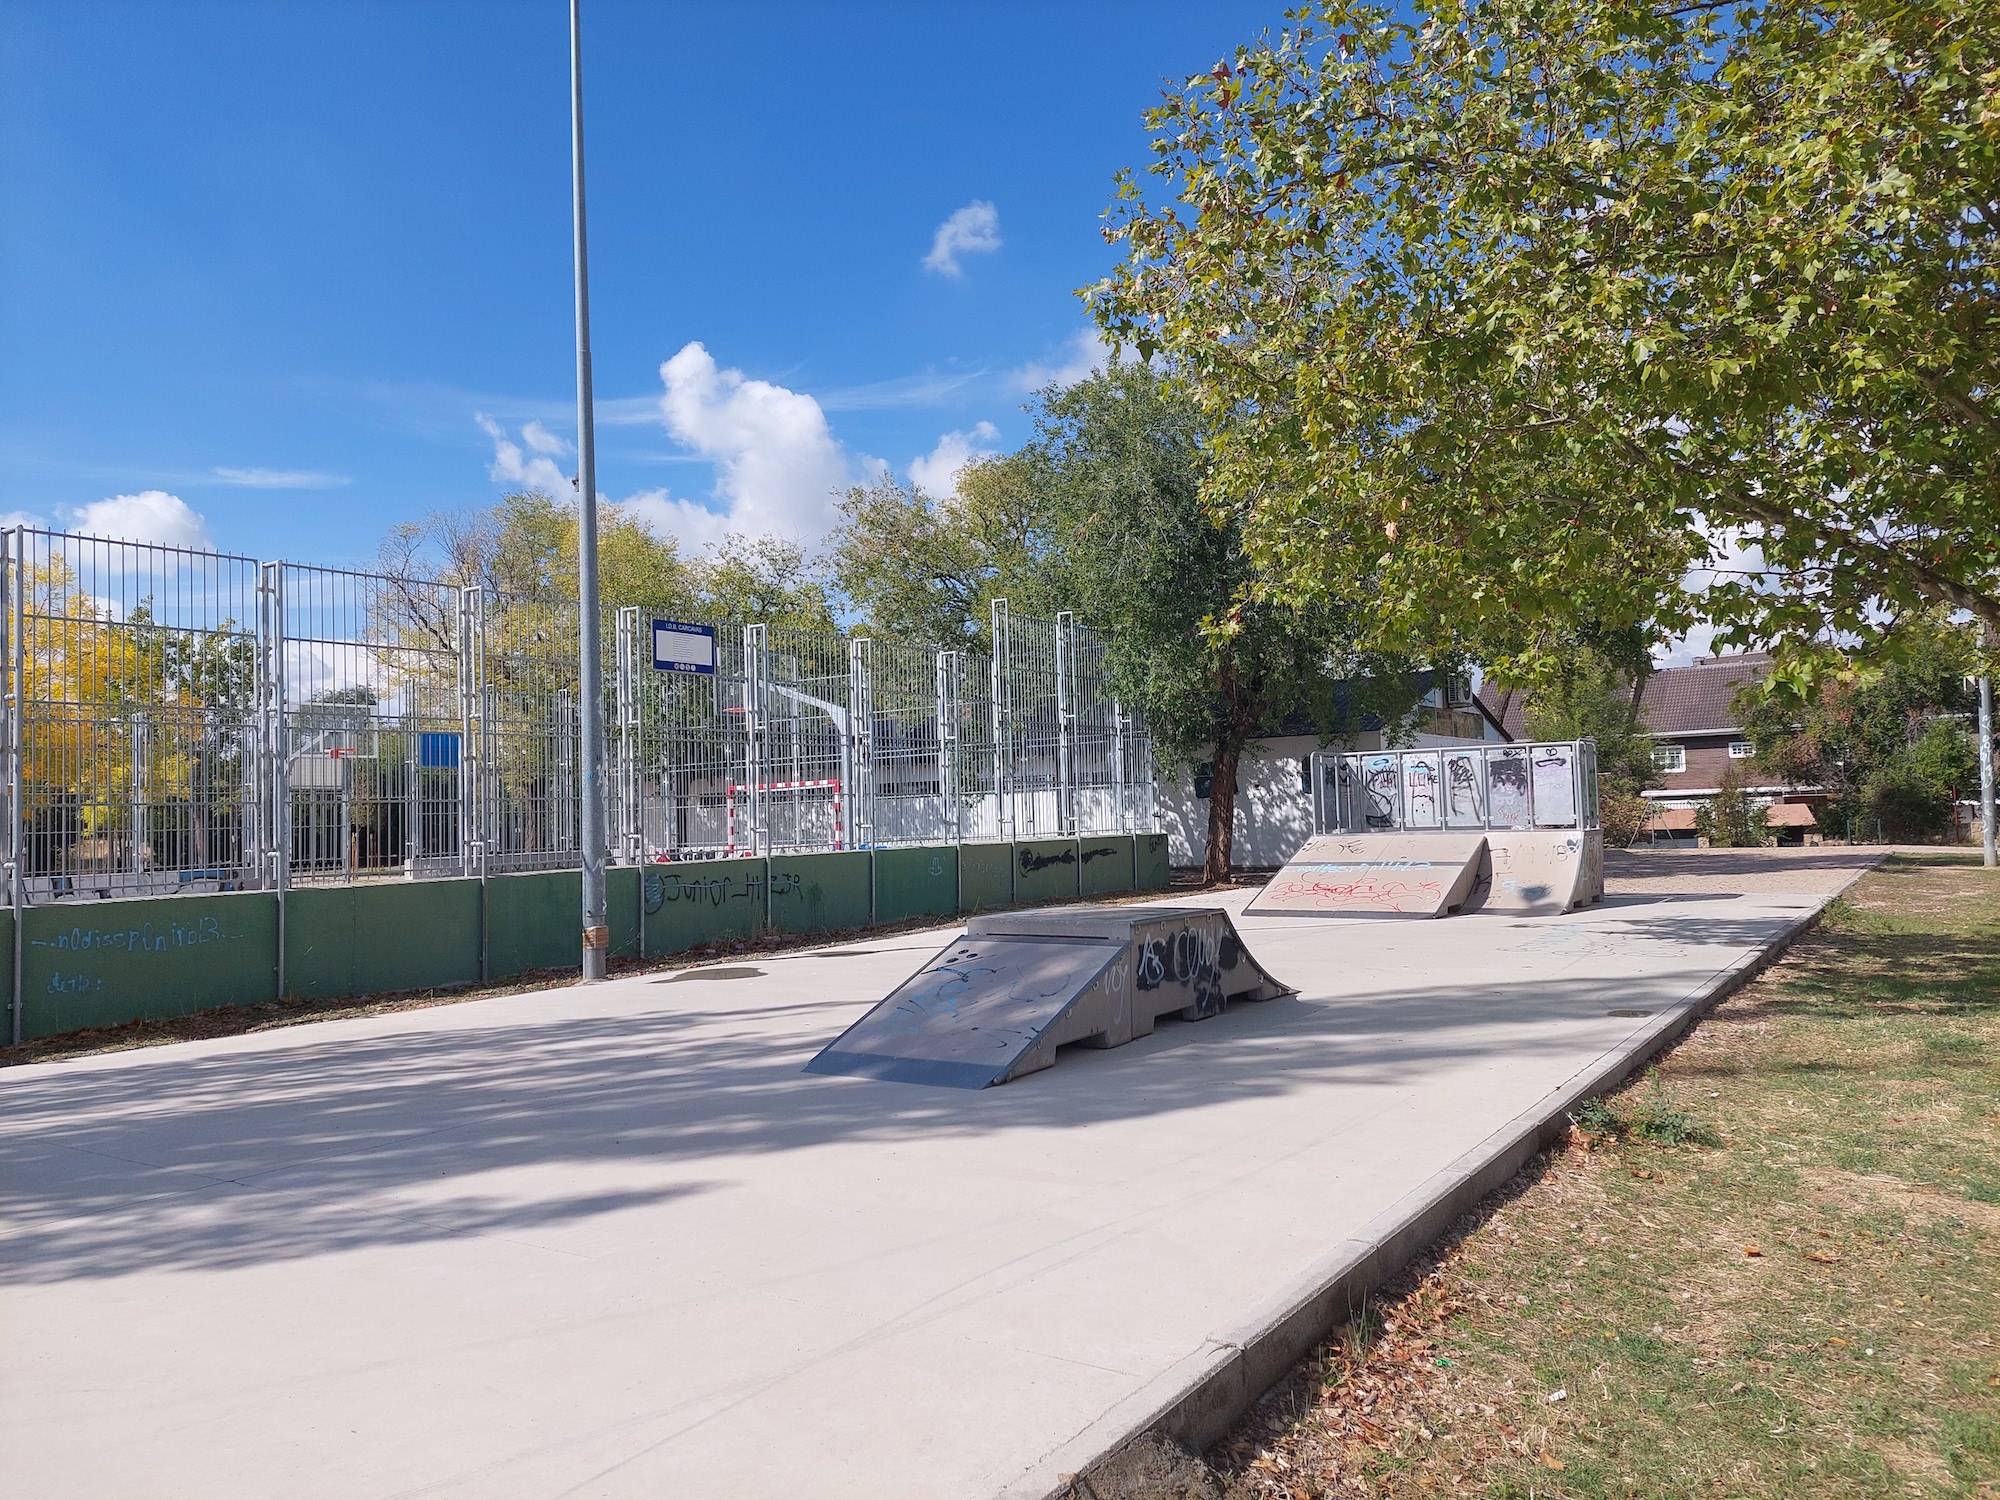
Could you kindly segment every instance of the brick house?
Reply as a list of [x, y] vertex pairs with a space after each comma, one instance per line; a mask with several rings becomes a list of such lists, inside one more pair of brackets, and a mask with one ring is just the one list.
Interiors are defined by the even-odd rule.
[[[1643, 794], [1657, 808], [1653, 826], [1659, 834], [1693, 836], [1694, 810], [1720, 790], [1723, 774], [1732, 762], [1748, 762], [1756, 751], [1732, 705], [1738, 689], [1761, 680], [1772, 663], [1768, 652], [1753, 652], [1696, 659], [1691, 665], [1657, 669], [1647, 681], [1639, 705], [1639, 720], [1652, 737], [1659, 785]], [[1813, 811], [1827, 800], [1821, 790], [1762, 783], [1744, 767], [1744, 792], [1768, 805], [1767, 820], [1774, 830], [1814, 826]], [[1487, 687], [1481, 689], [1481, 705], [1509, 739], [1527, 739], [1521, 694]]]

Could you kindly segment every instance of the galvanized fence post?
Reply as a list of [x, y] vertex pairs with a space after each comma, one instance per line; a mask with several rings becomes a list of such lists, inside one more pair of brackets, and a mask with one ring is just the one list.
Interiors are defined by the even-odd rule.
[[618, 808], [618, 863], [636, 866], [644, 863], [640, 792], [642, 729], [639, 706], [641, 665], [639, 644], [642, 634], [638, 607], [619, 607], [616, 617], [616, 717], [618, 732], [618, 752], [616, 784]]
[[991, 605], [991, 627], [993, 648], [991, 701], [993, 724], [994, 791], [996, 832], [1002, 841], [1013, 841], [1016, 825], [1013, 791], [1013, 748], [1011, 630], [1008, 600], [995, 598]]
[[1075, 668], [1075, 618], [1073, 612], [1058, 612], [1054, 637], [1055, 657], [1055, 704], [1057, 724], [1056, 808], [1058, 831], [1063, 837], [1074, 837], [1079, 832], [1076, 808], [1075, 719], [1073, 696]]
[[875, 726], [873, 688], [873, 643], [864, 637], [849, 641], [848, 718], [842, 792], [848, 803], [847, 829], [851, 848], [872, 848], [875, 841], [875, 775], [873, 749]]
[[7, 866], [13, 935], [10, 1004], [10, 1034], [12, 1046], [22, 1043], [23, 1009], [23, 951], [25, 944], [25, 882], [22, 801], [24, 787], [22, 718], [24, 705], [22, 628], [23, 618], [22, 595], [29, 584], [23, 558], [25, 530], [18, 526], [5, 534], [4, 558], [0, 558], [0, 585], [5, 588], [4, 617], [7, 640], [6, 664], [5, 727], [9, 815]]

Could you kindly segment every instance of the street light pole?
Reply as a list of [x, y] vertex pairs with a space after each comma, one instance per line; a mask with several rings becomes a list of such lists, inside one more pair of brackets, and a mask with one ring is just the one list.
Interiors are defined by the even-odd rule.
[[581, 865], [582, 979], [586, 983], [605, 979], [608, 957], [604, 764], [593, 406], [588, 304], [580, 8], [581, 0], [571, 0], [573, 197], [577, 387], [578, 468], [579, 723], [581, 776]]
[[[1981, 675], [1978, 686], [1978, 727], [1983, 863], [1988, 869], [1996, 866], [1996, 819], [1993, 726], [1993, 686], [1990, 669]], [[1981, 645], [1990, 649], [1991, 642], [1990, 628], [1982, 624]]]

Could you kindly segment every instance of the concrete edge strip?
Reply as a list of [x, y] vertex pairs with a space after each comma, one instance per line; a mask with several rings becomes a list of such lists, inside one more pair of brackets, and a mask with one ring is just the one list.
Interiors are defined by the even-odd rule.
[[1795, 941], [1818, 924], [1828, 905], [1886, 856], [1876, 857], [1755, 951], [1724, 967], [1630, 1038], [1616, 1055], [1573, 1076], [1380, 1215], [1357, 1237], [1342, 1242], [1232, 1331], [1211, 1340], [1105, 1412], [998, 1492], [1003, 1500], [1073, 1500], [1077, 1482], [1113, 1463], [1127, 1446], [1148, 1434], [1163, 1434], [1199, 1454], [1222, 1438], [1245, 1412], [1368, 1296], [1563, 1133], [1562, 1121], [1574, 1106], [1621, 1083], [1649, 1058], [1782, 958]]

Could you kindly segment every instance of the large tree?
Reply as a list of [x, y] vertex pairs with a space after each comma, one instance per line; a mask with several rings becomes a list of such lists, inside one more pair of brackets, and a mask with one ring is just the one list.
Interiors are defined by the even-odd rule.
[[834, 574], [850, 600], [876, 628], [945, 644], [985, 646], [989, 601], [1004, 595], [1018, 611], [1046, 614], [1068, 608], [1109, 640], [1107, 667], [1117, 695], [1144, 714], [1161, 763], [1179, 770], [1206, 758], [1211, 768], [1204, 879], [1225, 881], [1231, 872], [1237, 774], [1244, 750], [1291, 718], [1331, 735], [1356, 728], [1369, 711], [1394, 719], [1410, 711], [1420, 689], [1407, 674], [1349, 651], [1353, 625], [1346, 610], [1322, 601], [1295, 606], [1260, 588], [1238, 519], [1203, 507], [1212, 429], [1198, 406], [1150, 365], [1115, 359], [1108, 369], [1073, 385], [1042, 389], [1028, 406], [1035, 436], [1018, 451], [973, 465], [957, 476], [957, 493], [941, 500], [887, 481], [850, 492], [830, 551]]
[[1045, 524], [1019, 463], [976, 463], [957, 475], [957, 492], [941, 499], [885, 476], [868, 486], [851, 489], [841, 502], [842, 521], [833, 536], [828, 558], [833, 581], [870, 630], [888, 636], [952, 646], [987, 646], [991, 601], [1004, 596], [1016, 607], [1034, 610], [1043, 605], [1040, 559], [1049, 550]]
[[1130, 345], [1169, 353], [1218, 432], [1210, 500], [1241, 520], [1249, 550], [1287, 594], [1374, 600], [1367, 639], [1399, 646], [1464, 645], [1519, 676], [1546, 664], [1551, 627], [1672, 631], [1705, 614], [1735, 643], [1769, 642], [1803, 662], [1813, 641], [1851, 641], [1939, 603], [2000, 623], [2000, 321], [1994, 269], [2000, 218], [2000, 31], [1985, 0], [1445, 0], [1417, 12], [1330, 0], [1171, 95], [1152, 116], [1157, 192], [1127, 177], [1108, 231], [1127, 258], [1090, 296], [1104, 328]]
[[1036, 398], [1034, 440], [1006, 461], [1022, 491], [1033, 496], [1048, 541], [1040, 563], [1047, 596], [1063, 598], [1110, 638], [1110, 673], [1123, 696], [1143, 711], [1163, 761], [1178, 766], [1204, 755], [1212, 762], [1204, 881], [1226, 881], [1231, 871], [1237, 774], [1243, 751], [1293, 717], [1330, 735], [1354, 728], [1369, 707], [1394, 715], [1409, 709], [1413, 696], [1407, 675], [1352, 653], [1353, 620], [1346, 607], [1323, 598], [1297, 605], [1260, 586], [1238, 519], [1203, 507], [1210, 429], [1201, 411], [1148, 364], [1115, 361], [1104, 373]]
[[1742, 721], [1755, 746], [1758, 772], [1792, 786], [1824, 790], [1829, 799], [1820, 821], [1827, 832], [1844, 835], [1851, 829], [1880, 830], [1890, 838], [1927, 837], [1949, 830], [1954, 800], [1975, 796], [1978, 784], [1975, 698], [1967, 679], [1977, 655], [1971, 631], [1932, 612], [1900, 622], [1868, 665], [1828, 674], [1816, 694], [1800, 702], [1746, 693]]

